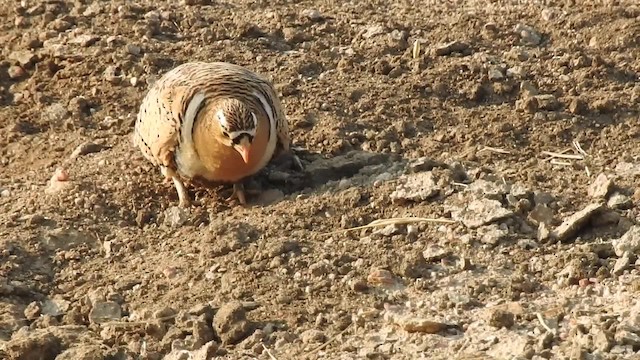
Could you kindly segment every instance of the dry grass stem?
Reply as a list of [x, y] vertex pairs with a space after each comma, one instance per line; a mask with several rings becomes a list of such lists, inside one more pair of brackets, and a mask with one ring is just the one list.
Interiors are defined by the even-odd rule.
[[585, 159], [583, 155], [573, 154], [567, 154], [554, 152], [544, 151], [543, 150], [542, 154], [550, 156], [550, 159], [559, 158], [564, 159], [581, 160]]
[[553, 334], [555, 334], [555, 330], [549, 327], [546, 323], [540, 312], [536, 313], [536, 316], [541, 325], [549, 332]]
[[264, 350], [268, 355], [271, 360], [277, 360], [277, 359], [271, 352], [264, 344], [261, 344]]
[[550, 161], [551, 164], [556, 165], [567, 166], [571, 166], [572, 164], [572, 163], [564, 161], [556, 160], [558, 159], [554, 159]]
[[484, 146], [483, 148], [478, 151], [478, 152], [485, 151], [489, 151], [502, 154], [511, 154], [511, 152], [510, 151], [499, 148]]
[[354, 230], [358, 230], [375, 227], [391, 225], [399, 225], [416, 223], [421, 222], [441, 223], [446, 224], [453, 224], [458, 222], [454, 220], [439, 218], [440, 219], [433, 218], [429, 218], [409, 217], [407, 218], [397, 218], [381, 219], [375, 220], [370, 223], [366, 225], [333, 231], [332, 232], [321, 234], [324, 235], [330, 235]]
[[307, 358], [321, 350], [341, 336], [350, 328], [353, 323], [351, 323], [345, 327], [342, 331], [324, 343], [315, 348], [307, 353], [305, 356]]

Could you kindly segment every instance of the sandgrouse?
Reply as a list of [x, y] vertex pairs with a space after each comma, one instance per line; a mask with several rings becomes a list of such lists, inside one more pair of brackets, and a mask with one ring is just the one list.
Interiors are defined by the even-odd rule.
[[239, 65], [220, 62], [190, 62], [178, 66], [168, 72], [153, 84], [142, 102], [135, 125], [134, 142], [150, 162], [159, 167], [166, 180], [172, 180], [177, 190], [180, 206], [188, 206], [191, 202], [183, 181], [201, 177], [212, 182], [233, 183], [233, 193], [229, 199], [235, 197], [244, 205], [246, 201], [242, 180], [256, 173], [268, 164], [274, 156], [285, 152], [292, 155], [298, 165], [300, 160], [291, 153], [289, 127], [280, 101], [271, 83], [257, 74]]

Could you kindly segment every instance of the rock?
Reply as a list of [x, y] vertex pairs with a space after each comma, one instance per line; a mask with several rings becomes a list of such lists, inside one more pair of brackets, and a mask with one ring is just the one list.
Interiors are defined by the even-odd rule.
[[613, 193], [607, 202], [607, 206], [612, 209], [625, 210], [629, 209], [633, 207], [633, 203], [632, 199], [628, 196], [615, 192], [617, 193]]
[[536, 204], [533, 209], [529, 212], [528, 217], [535, 222], [539, 224], [543, 223], [547, 225], [551, 225], [554, 221], [554, 214], [553, 210], [546, 205], [542, 204]]
[[525, 80], [520, 83], [520, 94], [522, 98], [530, 98], [539, 94], [539, 92], [537, 88], [534, 84], [529, 81]]
[[100, 37], [96, 35], [88, 34], [81, 34], [76, 37], [69, 40], [69, 43], [72, 44], [79, 45], [83, 47], [88, 47], [94, 44], [101, 39], [100, 38]]
[[568, 109], [570, 113], [578, 115], [585, 114], [588, 108], [586, 102], [580, 98], [577, 97], [572, 99], [569, 105]]
[[606, 198], [609, 193], [614, 185], [612, 180], [607, 177], [604, 173], [600, 173], [596, 178], [590, 185], [588, 189], [588, 194], [591, 198], [598, 199], [602, 199]]
[[[42, 359], [53, 359], [61, 352], [62, 348], [60, 339], [55, 336], [50, 332], [38, 331], [32, 332], [28, 331], [24, 333], [16, 333], [13, 338], [4, 344], [4, 350], [10, 359], [33, 359], [37, 360]], [[46, 353], [46, 357], [42, 356]]]
[[35, 302], [32, 302], [25, 308], [24, 313], [25, 318], [29, 320], [34, 320], [38, 318], [41, 314], [41, 307], [39, 303], [34, 301]]
[[480, 239], [483, 243], [493, 245], [497, 245], [500, 241], [502, 239], [507, 236], [509, 232], [507, 227], [503, 224], [498, 225], [496, 224], [491, 224], [491, 225], [479, 228], [478, 233], [481, 237]]
[[608, 332], [599, 327], [595, 327], [592, 331], [593, 344], [596, 349], [602, 352], [608, 352], [613, 345], [613, 341], [612, 336], [608, 334]]
[[515, 323], [515, 316], [513, 313], [499, 309], [494, 309], [490, 315], [489, 321], [489, 325], [490, 325], [496, 328], [505, 328], [510, 329]]
[[93, 304], [93, 307], [89, 313], [88, 317], [91, 323], [95, 323], [97, 324], [120, 320], [122, 316], [122, 311], [120, 306], [118, 303], [111, 301], [98, 301]]
[[302, 16], [307, 18], [312, 21], [317, 22], [324, 20], [324, 18], [322, 14], [318, 10], [314, 9], [304, 9], [301, 14]]
[[465, 226], [472, 229], [498, 221], [505, 219], [514, 215], [513, 211], [503, 207], [500, 201], [488, 199], [475, 199], [464, 208], [452, 210], [452, 218], [457, 221], [461, 221]]
[[55, 125], [61, 125], [64, 120], [68, 117], [69, 113], [68, 109], [64, 104], [60, 103], [55, 103], [45, 108], [41, 115], [42, 119], [43, 120]]
[[623, 256], [618, 258], [615, 263], [612, 272], [615, 275], [620, 275], [628, 268], [632, 261], [631, 256], [628, 252], [627, 252], [623, 254]]
[[543, 94], [541, 95], [537, 95], [533, 96], [537, 104], [538, 109], [542, 110], [551, 111], [559, 110], [561, 106], [560, 102], [557, 99], [554, 95], [550, 94]]
[[623, 177], [629, 177], [629, 178], [640, 175], [640, 163], [634, 164], [636, 163], [631, 163], [622, 161], [624, 162], [619, 162], [616, 166], [615, 170], [617, 174]]
[[[4, 341], [8, 341], [13, 333], [24, 326], [28, 326], [28, 322], [24, 314], [24, 308], [17, 305], [5, 303], [0, 303], [0, 345]], [[12, 286], [7, 284], [4, 286]], [[1, 290], [0, 294], [2, 294]]]
[[69, 310], [70, 306], [70, 302], [66, 300], [62, 299], [45, 299], [42, 303], [41, 311], [43, 315], [48, 315], [56, 317], [63, 315]]
[[634, 347], [640, 347], [640, 335], [637, 334], [627, 330], [618, 330], [615, 335], [615, 339], [619, 344], [624, 345], [630, 345]]
[[464, 54], [468, 52], [470, 48], [468, 44], [463, 42], [457, 41], [453, 41], [436, 47], [434, 51], [437, 56], [445, 56], [450, 55], [453, 53], [457, 53]]
[[569, 217], [551, 233], [551, 237], [556, 240], [562, 242], [569, 240], [572, 237], [584, 226], [585, 226], [593, 215], [601, 211], [603, 208], [602, 204], [595, 203], [587, 206], [583, 209], [575, 213]]
[[526, 72], [522, 66], [513, 66], [515, 67], [511, 67], [506, 70], [506, 75], [511, 78], [515, 78], [518, 79], [523, 78], [527, 76]]
[[400, 225], [396, 224], [391, 224], [375, 232], [387, 237], [391, 237], [395, 235], [399, 235], [404, 233], [403, 229]]
[[414, 279], [421, 278], [427, 278], [429, 274], [428, 264], [426, 262], [421, 252], [410, 252], [403, 255], [399, 269], [398, 273], [406, 278]]
[[75, 159], [80, 156], [85, 155], [92, 153], [94, 153], [99, 152], [108, 147], [101, 144], [94, 143], [90, 142], [86, 142], [81, 144], [74, 150], [70, 156], [71, 159]]
[[622, 257], [626, 253], [637, 254], [640, 250], [640, 225], [635, 225], [630, 228], [623, 236], [618, 239], [613, 240], [612, 242], [615, 253], [618, 257]]
[[517, 24], [514, 29], [514, 30], [521, 38], [524, 42], [533, 45], [538, 45], [542, 42], [542, 37], [540, 33], [536, 31], [533, 27], [523, 24]]
[[253, 324], [246, 319], [246, 312], [241, 302], [235, 301], [227, 303], [220, 307], [213, 320], [213, 327], [217, 335], [221, 340], [223, 345], [230, 345], [238, 343], [250, 335], [254, 328]]
[[33, 52], [26, 50], [19, 50], [13, 52], [9, 54], [8, 59], [17, 62], [21, 66], [27, 68], [35, 63], [37, 58]]
[[426, 201], [439, 194], [441, 188], [437, 185], [436, 180], [432, 172], [418, 172], [420, 173], [411, 174], [405, 177], [403, 183], [397, 186], [397, 188], [391, 193], [390, 197], [393, 203], [418, 202]]
[[57, 360], [102, 360], [106, 358], [103, 352], [102, 347], [98, 345], [80, 345], [68, 349], [63, 352], [54, 359]]
[[554, 19], [556, 17], [556, 13], [553, 9], [549, 8], [546, 8], [541, 11], [541, 18], [546, 21], [550, 21]]
[[327, 338], [325, 334], [322, 331], [314, 329], [310, 329], [305, 331], [301, 333], [300, 337], [303, 343], [306, 344], [320, 344], [325, 342]]
[[506, 184], [499, 182], [488, 181], [483, 179], [478, 179], [470, 184], [465, 191], [473, 193], [479, 197], [484, 197], [488, 199], [497, 200], [502, 200], [505, 195], [509, 192], [509, 188]]
[[504, 79], [504, 75], [501, 70], [495, 67], [492, 68], [488, 70], [488, 77], [490, 81], [498, 81]]
[[165, 210], [164, 215], [164, 224], [170, 227], [175, 228], [181, 227], [183, 225], [188, 221], [188, 215], [183, 207], [176, 206], [172, 206]]
[[25, 70], [20, 66], [16, 65], [13, 65], [8, 68], [7, 72], [10, 78], [14, 80], [17, 80], [25, 76], [26, 74]]
[[370, 285], [386, 287], [390, 288], [398, 285], [399, 283], [398, 279], [394, 275], [394, 274], [387, 270], [383, 269], [379, 269], [375, 268], [376, 269], [372, 269], [367, 277], [367, 281]]

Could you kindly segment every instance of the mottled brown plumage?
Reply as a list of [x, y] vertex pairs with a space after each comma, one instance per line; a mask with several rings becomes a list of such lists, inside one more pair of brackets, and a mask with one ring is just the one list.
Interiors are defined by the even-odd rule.
[[181, 179], [201, 177], [210, 181], [234, 183], [234, 193], [243, 204], [245, 200], [240, 181], [262, 169], [277, 154], [290, 151], [290, 138], [288, 124], [279, 99], [271, 83], [249, 70], [235, 64], [216, 62], [192, 62], [180, 65], [167, 73], [151, 86], [141, 105], [135, 126], [134, 141], [148, 160], [161, 168], [163, 175], [173, 181], [177, 189], [181, 207], [189, 204], [188, 194]]

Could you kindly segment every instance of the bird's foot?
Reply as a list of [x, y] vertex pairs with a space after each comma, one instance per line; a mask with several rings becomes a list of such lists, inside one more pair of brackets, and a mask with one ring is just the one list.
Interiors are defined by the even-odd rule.
[[226, 199], [227, 202], [231, 202], [234, 201], [237, 197], [237, 199], [241, 205], [246, 205], [246, 198], [244, 186], [242, 183], [234, 183], [233, 186], [233, 191], [231, 195], [231, 196]]

